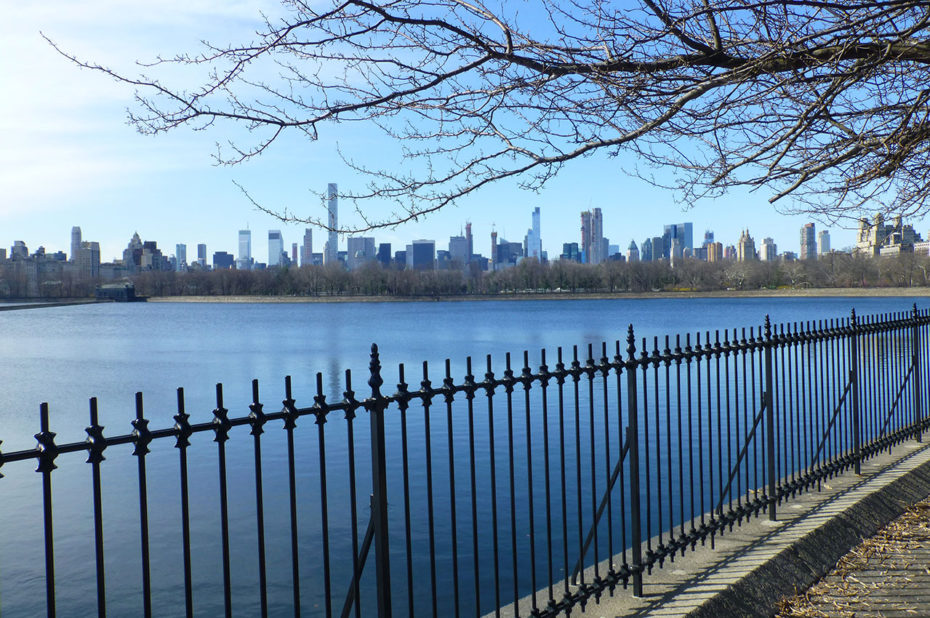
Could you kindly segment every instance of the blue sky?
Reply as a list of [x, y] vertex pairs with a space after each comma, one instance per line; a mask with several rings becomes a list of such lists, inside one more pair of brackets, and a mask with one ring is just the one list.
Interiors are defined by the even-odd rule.
[[[189, 260], [197, 243], [206, 242], [209, 251], [236, 251], [237, 230], [247, 226], [253, 230], [252, 255], [262, 261], [267, 255], [267, 229], [282, 229], [286, 248], [303, 237], [303, 226], [283, 224], [256, 209], [233, 183], [238, 181], [263, 205], [320, 216], [324, 208], [318, 197], [332, 181], [344, 189], [363, 186], [365, 180], [341, 164], [336, 148], [349, 152], [379, 148], [381, 137], [362, 125], [350, 123], [325, 127], [318, 142], [309, 142], [297, 135], [284, 138], [260, 159], [235, 167], [216, 167], [211, 156], [217, 142], [225, 141], [223, 129], [197, 133], [184, 128], [164, 136], [142, 136], [126, 123], [126, 108], [132, 105], [132, 90], [98, 73], [80, 70], [56, 53], [40, 36], [40, 30], [74, 55], [132, 73], [134, 60], [198, 50], [202, 38], [217, 43], [246, 41], [260, 25], [260, 12], [276, 13], [278, 4], [266, 1], [154, 0], [127, 3], [116, 0], [48, 1], [37, 3], [7, 3], [0, 27], [0, 79], [5, 95], [0, 98], [0, 247], [23, 239], [32, 250], [42, 244], [50, 251], [69, 250], [71, 226], [80, 225], [86, 240], [99, 240], [104, 261], [118, 256], [136, 230], [146, 240], [156, 240], [166, 254], [174, 254], [175, 243], [187, 243]], [[774, 237], [780, 251], [798, 251], [799, 229], [809, 218], [777, 214], [765, 192], [736, 192], [683, 209], [671, 193], [624, 174], [620, 165], [634, 166], [635, 162], [595, 156], [569, 164], [540, 194], [522, 191], [513, 183], [500, 182], [427, 219], [374, 233], [378, 242], [390, 242], [396, 247], [416, 238], [433, 238], [439, 249], [470, 220], [476, 237], [476, 250], [488, 255], [492, 225], [504, 239], [522, 242], [534, 207], [541, 206], [543, 249], [557, 256], [563, 242], [580, 242], [580, 211], [599, 206], [604, 212], [604, 232], [612, 244], [627, 245], [661, 233], [663, 224], [691, 220], [697, 241], [706, 229], [714, 230], [717, 240], [732, 245], [744, 227], [760, 242], [764, 236]], [[833, 248], [852, 245], [854, 232], [830, 226]], [[321, 251], [324, 232], [314, 231], [315, 251]], [[350, 224], [354, 215], [343, 207], [339, 220]], [[926, 222], [911, 221], [919, 233], [927, 235]]]

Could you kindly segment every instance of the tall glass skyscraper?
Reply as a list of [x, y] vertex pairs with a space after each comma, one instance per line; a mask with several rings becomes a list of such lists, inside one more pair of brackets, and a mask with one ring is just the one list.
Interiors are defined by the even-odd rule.
[[536, 207], [532, 214], [532, 226], [528, 231], [526, 241], [525, 256], [535, 258], [540, 261], [542, 260], [542, 254], [540, 230], [540, 208]]
[[313, 260], [312, 253], [312, 228], [305, 228], [303, 242], [301, 249], [300, 265], [302, 266], [311, 265]]
[[239, 239], [239, 248], [237, 262], [237, 269], [242, 270], [251, 270], [251, 231], [247, 229], [245, 230], [239, 230], [238, 241]]
[[81, 246], [82, 236], [81, 228], [78, 226], [73, 226], [71, 233], [71, 252], [70, 259], [73, 263], [77, 260], [77, 256]]
[[338, 261], [338, 233], [335, 231], [338, 226], [338, 188], [336, 183], [328, 183], [328, 223], [329, 231], [327, 240], [324, 251], [324, 264], [330, 263], [334, 263]]
[[269, 230], [268, 235], [268, 253], [269, 251], [268, 264], [269, 267], [279, 265], [281, 264], [281, 257], [284, 251], [283, 237], [280, 230]]

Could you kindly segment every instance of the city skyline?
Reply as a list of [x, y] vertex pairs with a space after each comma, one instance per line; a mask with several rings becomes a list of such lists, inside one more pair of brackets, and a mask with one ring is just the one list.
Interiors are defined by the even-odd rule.
[[[159, 0], [114, 11], [112, 1], [91, 0], [78, 6], [56, 0], [40, 5], [13, 5], [0, 29], [0, 54], [28, 61], [0, 65], [0, 80], [18, 96], [0, 99], [0, 130], [5, 135], [0, 180], [0, 247], [21, 239], [29, 246], [68, 251], [68, 234], [47, 234], [49, 220], [81, 226], [85, 236], [98, 242], [103, 260], [119, 256], [134, 230], [169, 247], [182, 244], [235, 253], [237, 229], [252, 229], [261, 237], [269, 230], [281, 229], [285, 248], [302, 237], [304, 224], [285, 224], [256, 209], [249, 196], [260, 204], [299, 215], [327, 217], [328, 182], [346, 191], [365, 188], [366, 177], [352, 175], [338, 155], [359, 148], [393, 151], [393, 145], [362, 128], [349, 127], [338, 136], [323, 131], [316, 143], [288, 136], [256, 160], [239, 167], [216, 167], [210, 155], [216, 144], [236, 135], [184, 132], [154, 137], [142, 136], [125, 124], [125, 109], [132, 104], [132, 91], [97, 73], [83, 71], [58, 54], [39, 34], [39, 30], [71, 53], [133, 73], [133, 61], [195, 48], [200, 39], [235, 40], [259, 27], [258, 9], [266, 9], [272, 19], [280, 6], [273, 2], [231, 3], [221, 6], [203, 1]], [[540, 194], [520, 190], [516, 182], [495, 184], [436, 214], [402, 226], [363, 234], [401, 248], [413, 239], [434, 238], [439, 246], [451, 235], [464, 234], [465, 221], [472, 221], [476, 250], [484, 253], [492, 228], [502, 238], [522, 243], [534, 207], [542, 208], [541, 247], [551, 256], [560, 254], [562, 242], [575, 241], [580, 212], [602, 209], [605, 236], [625, 251], [632, 239], [638, 245], [666, 221], [693, 221], [698, 235], [708, 228], [732, 244], [746, 228], [757, 238], [772, 237], [779, 246], [792, 250], [800, 228], [812, 217], [779, 215], [767, 201], [769, 194], [738, 191], [682, 209], [671, 193], [622, 172], [640, 164], [625, 154], [614, 158], [599, 155], [569, 164]], [[815, 220], [819, 229], [830, 228], [832, 248], [841, 249], [856, 245], [855, 221], [842, 228]], [[350, 204], [340, 204], [339, 222], [350, 226], [362, 222]], [[394, 204], [371, 204], [372, 215], [392, 211]], [[318, 230], [315, 250], [321, 252], [328, 235]], [[266, 255], [257, 235], [251, 255]], [[919, 232], [927, 228], [924, 218], [909, 220]], [[664, 170], [655, 170], [657, 184], [667, 180]], [[234, 182], [249, 191], [247, 197]]]
[[[650, 236], [624, 244], [605, 236], [595, 239], [598, 233], [602, 234], [603, 216], [599, 209], [581, 212], [581, 223], [576, 235], [549, 241], [560, 248], [554, 253], [543, 250], [542, 257], [552, 262], [563, 257], [567, 246], [575, 245], [577, 261], [597, 264], [617, 254], [629, 259], [629, 249], [636, 248], [636, 258], [632, 261], [691, 257], [708, 262], [714, 251], [710, 245], [720, 245], [720, 250], [733, 249], [733, 257], [739, 255], [744, 237], [751, 237], [755, 243], [751, 250], [762, 260], [770, 260], [787, 253], [792, 255], [790, 259], [812, 259], [831, 250], [831, 230], [816, 228], [816, 224], [806, 223], [800, 229], [801, 244], [795, 248], [789, 241], [783, 244], [759, 231], [744, 228], [736, 240], [721, 238], [710, 228], [701, 233], [703, 240], [694, 241], [694, 222], [655, 225], [656, 232], [662, 230], [662, 236]], [[317, 246], [314, 252], [312, 228], [303, 228], [297, 242], [290, 241], [279, 229], [268, 229], [266, 234], [259, 233], [258, 238], [267, 238], [267, 253], [252, 245], [252, 229], [238, 229], [236, 250], [230, 252], [228, 244], [213, 248], [205, 243], [175, 243], [171, 240], [157, 239], [145, 242], [166, 247], [175, 246], [174, 253], [160, 251], [166, 259], [172, 257], [180, 264], [188, 265], [199, 259], [202, 265], [211, 265], [214, 252], [234, 256], [236, 268], [247, 271], [257, 264], [270, 267], [283, 264], [299, 266], [312, 263], [315, 257], [321, 265], [326, 263], [326, 249], [332, 237], [328, 235], [323, 247]], [[531, 257], [533, 249], [545, 235], [541, 233], [543, 216], [538, 206], [529, 215], [530, 225], [522, 239], [504, 237], [493, 230], [485, 242], [475, 242], [471, 234], [472, 222], [468, 221], [462, 227], [464, 235], [453, 233], [445, 237], [425, 239], [409, 239], [396, 244], [381, 240], [373, 234], [341, 235], [337, 252], [344, 265], [351, 269], [359, 263], [354, 256], [367, 260], [376, 260], [383, 244], [393, 252], [409, 250], [418, 243], [431, 243], [435, 257], [437, 251], [447, 252], [454, 259], [473, 254], [496, 261], [495, 250], [504, 245], [521, 245], [520, 257]], [[47, 254], [64, 253], [72, 262], [82, 244], [83, 229], [79, 224], [70, 229], [70, 252], [57, 249], [49, 243], [34, 245], [17, 238], [9, 244], [12, 253], [17, 245], [27, 247], [30, 254], [40, 248]], [[126, 246], [110, 259], [99, 247], [99, 242], [93, 241], [102, 262], [118, 262], [126, 259]], [[860, 223], [857, 244], [839, 250], [861, 250], [863, 229]], [[811, 254], [805, 254], [804, 244], [815, 233], [817, 238]], [[129, 240], [128, 247], [141, 246], [142, 236], [136, 231]], [[186, 261], [188, 244], [196, 248], [197, 258]], [[590, 255], [585, 244], [599, 248], [599, 256]], [[255, 255], [268, 255], [267, 263], [255, 259]], [[866, 227], [878, 226], [877, 220], [867, 222]], [[909, 234], [920, 234], [908, 224]]]

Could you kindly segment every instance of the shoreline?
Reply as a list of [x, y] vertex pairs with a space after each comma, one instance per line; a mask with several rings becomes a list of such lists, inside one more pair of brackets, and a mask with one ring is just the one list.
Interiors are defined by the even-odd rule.
[[364, 303], [391, 302], [457, 302], [480, 301], [575, 300], [650, 299], [743, 298], [890, 297], [904, 297], [921, 298], [930, 297], [930, 287], [924, 288], [836, 288], [757, 290], [721, 290], [702, 292], [667, 292], [573, 293], [569, 292], [521, 293], [493, 295], [429, 296], [258, 296], [237, 295], [233, 296], [178, 296], [148, 297], [147, 303], [224, 303], [228, 304], [269, 303]]

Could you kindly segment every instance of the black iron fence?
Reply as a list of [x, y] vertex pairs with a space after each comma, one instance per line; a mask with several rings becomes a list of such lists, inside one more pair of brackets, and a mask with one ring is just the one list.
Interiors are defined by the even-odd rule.
[[[749, 517], [775, 514], [780, 504], [877, 453], [907, 439], [919, 440], [928, 423], [925, 399], [930, 381], [928, 354], [930, 311], [910, 312], [771, 326], [681, 336], [637, 340], [631, 325], [625, 342], [541, 355], [533, 367], [527, 352], [516, 365], [508, 354], [498, 375], [489, 356], [482, 372], [467, 358], [463, 380], [453, 378], [450, 360], [437, 376], [425, 362], [412, 384], [401, 364], [396, 385], [385, 387], [377, 346], [373, 346], [365, 395], [357, 394], [347, 370], [341, 400], [328, 402], [318, 373], [312, 404], [299, 407], [287, 377], [281, 407], [266, 412], [255, 380], [248, 415], [230, 416], [218, 384], [212, 419], [193, 423], [179, 388], [174, 427], [151, 429], [138, 393], [131, 434], [105, 436], [92, 398], [86, 441], [57, 445], [45, 403], [35, 449], [0, 454], [0, 466], [34, 460], [41, 475], [47, 613], [56, 614], [55, 540], [52, 483], [57, 465], [70, 454], [83, 454], [90, 465], [97, 611], [105, 616], [109, 598], [102, 475], [108, 449], [127, 444], [135, 455], [142, 611], [146, 616], [171, 610], [193, 615], [198, 597], [212, 595], [230, 616], [243, 593], [233, 583], [243, 522], [230, 520], [230, 485], [242, 482], [242, 469], [229, 470], [226, 453], [250, 450], [249, 482], [254, 488], [254, 512], [246, 517], [258, 578], [248, 590], [257, 612], [302, 615], [481, 615], [508, 606], [519, 615], [554, 616], [626, 587], [641, 595], [644, 576], [700, 544], [710, 543]], [[173, 526], [180, 526], [180, 542], [173, 555], [184, 577], [170, 608], [153, 606], [153, 589], [164, 575], [151, 569], [148, 466], [152, 444], [171, 438], [177, 451], [179, 493]], [[196, 586], [191, 557], [198, 528], [192, 527], [189, 471], [206, 448], [214, 449], [218, 486], [216, 522], [221, 589]], [[266, 525], [268, 501], [286, 526]], [[263, 454], [270, 432], [283, 430], [284, 438]], [[231, 442], [247, 429], [252, 441]], [[270, 559], [270, 546], [288, 548]]]

